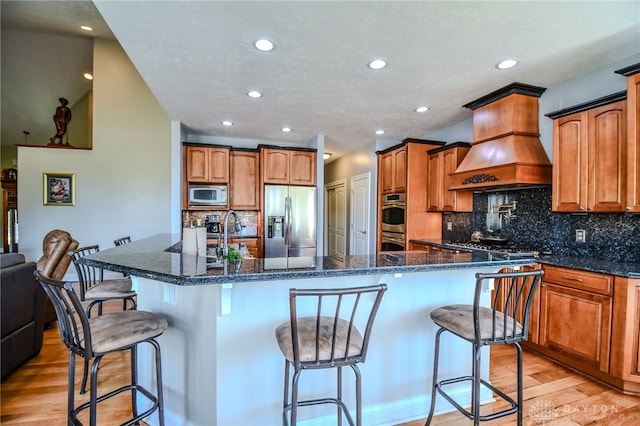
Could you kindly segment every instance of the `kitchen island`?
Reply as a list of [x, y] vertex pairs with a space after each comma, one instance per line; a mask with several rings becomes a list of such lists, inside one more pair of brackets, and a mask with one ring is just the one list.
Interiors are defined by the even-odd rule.
[[[106, 269], [131, 275], [138, 295], [138, 308], [162, 314], [171, 326], [159, 339], [162, 351], [166, 422], [172, 425], [260, 426], [281, 424], [284, 360], [275, 341], [274, 329], [289, 317], [288, 288], [343, 287], [386, 283], [388, 288], [377, 316], [366, 362], [360, 366], [363, 377], [363, 425], [393, 424], [425, 417], [430, 397], [435, 326], [429, 318], [429, 311], [444, 304], [472, 302], [476, 272], [494, 272], [504, 267], [531, 264], [531, 259], [510, 260], [480, 252], [453, 253], [397, 252], [377, 255], [348, 257], [343, 264], [326, 257], [283, 259], [250, 259], [207, 266], [207, 260], [179, 253], [179, 235], [163, 234], [90, 255], [82, 261]], [[460, 340], [443, 336], [441, 370], [442, 376], [466, 374], [471, 370], [469, 348]], [[300, 385], [301, 396], [335, 391], [335, 372], [319, 371], [304, 376]], [[335, 424], [335, 408], [330, 406], [301, 408], [299, 425]], [[142, 346], [139, 352], [140, 380], [149, 385], [153, 375], [147, 369], [149, 355]], [[345, 397], [348, 406], [354, 407], [353, 380], [345, 378]], [[468, 389], [461, 385], [456, 391], [460, 400], [469, 400]], [[439, 397], [437, 411], [448, 411], [453, 408]], [[488, 290], [481, 300], [488, 305], [491, 296]], [[482, 374], [488, 378], [488, 361]], [[483, 399], [490, 402], [492, 395], [486, 394]], [[149, 424], [158, 424], [152, 417]]]

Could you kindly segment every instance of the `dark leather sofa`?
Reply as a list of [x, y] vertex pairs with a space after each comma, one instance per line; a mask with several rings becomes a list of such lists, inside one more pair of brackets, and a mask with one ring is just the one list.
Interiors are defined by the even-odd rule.
[[45, 317], [45, 304], [47, 297], [43, 289], [35, 279], [33, 274], [36, 268], [36, 262], [25, 262], [24, 255], [16, 253], [2, 253], [0, 257], [1, 262], [0, 271], [0, 316], [1, 340], [0, 344], [1, 356], [1, 374], [2, 380], [22, 364], [37, 355], [42, 348]]

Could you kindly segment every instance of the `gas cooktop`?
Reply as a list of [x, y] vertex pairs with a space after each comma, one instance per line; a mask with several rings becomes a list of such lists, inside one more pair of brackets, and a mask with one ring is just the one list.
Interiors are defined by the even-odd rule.
[[504, 244], [487, 244], [475, 242], [454, 242], [446, 244], [449, 248], [462, 249], [470, 249], [489, 252], [508, 254], [512, 257], [518, 256], [519, 257], [539, 257], [541, 251], [530, 247], [519, 246], [508, 243]]

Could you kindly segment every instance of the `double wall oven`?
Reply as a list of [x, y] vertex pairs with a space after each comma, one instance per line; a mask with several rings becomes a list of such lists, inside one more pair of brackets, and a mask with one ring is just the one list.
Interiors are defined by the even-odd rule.
[[381, 251], [405, 251], [405, 221], [406, 195], [403, 193], [395, 193], [393, 194], [387, 194], [383, 196], [382, 205], [381, 232]]

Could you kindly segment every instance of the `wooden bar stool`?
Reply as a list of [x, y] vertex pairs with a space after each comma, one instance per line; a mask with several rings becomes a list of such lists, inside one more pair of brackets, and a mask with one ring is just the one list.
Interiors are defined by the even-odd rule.
[[[285, 358], [285, 375], [283, 413], [283, 425], [288, 425], [287, 412], [291, 411], [291, 425], [297, 425], [298, 407], [312, 405], [332, 403], [338, 406], [338, 425], [342, 425], [342, 411], [351, 426], [362, 426], [361, 379], [360, 371], [356, 364], [365, 360], [373, 323], [387, 286], [381, 285], [338, 289], [289, 289], [290, 307], [290, 320], [276, 327], [276, 338], [281, 351]], [[335, 398], [298, 399], [298, 385], [301, 372], [306, 370], [337, 368], [337, 394]], [[351, 367], [355, 373], [356, 383], [356, 424], [342, 399], [342, 369], [345, 365]], [[299, 317], [298, 312], [302, 303], [315, 308], [313, 314]], [[290, 369], [293, 365], [294, 374], [290, 381]], [[289, 386], [293, 391], [289, 398]]]
[[[81, 425], [77, 415], [88, 408], [90, 425], [97, 425], [97, 405], [107, 399], [125, 392], [131, 392], [133, 418], [124, 424], [136, 424], [154, 412], [158, 410], [159, 424], [164, 426], [164, 416], [160, 346], [155, 339], [167, 329], [169, 323], [161, 316], [147, 311], [130, 310], [106, 314], [93, 318], [89, 318], [71, 282], [64, 282], [50, 279], [37, 270], [34, 274], [53, 303], [56, 312], [61, 339], [69, 350], [68, 373], [68, 424]], [[130, 351], [131, 359], [131, 383], [98, 396], [98, 373], [103, 356], [118, 351]], [[154, 348], [155, 356], [156, 394], [138, 384], [137, 363], [137, 346], [142, 343], [148, 343]], [[75, 407], [75, 355], [93, 361], [91, 369], [91, 385], [89, 401]], [[140, 414], [137, 405], [138, 395], [142, 395], [151, 402], [151, 407]], [[100, 423], [105, 424], [113, 419], [105, 419]]]
[[[436, 337], [431, 403], [426, 425], [430, 424], [433, 417], [437, 393], [441, 394], [450, 403], [476, 425], [481, 421], [486, 421], [517, 413], [517, 424], [522, 426], [523, 416], [522, 412], [523, 404], [522, 351], [519, 342], [527, 339], [529, 320], [533, 296], [539, 285], [543, 271], [538, 270], [529, 272], [508, 272], [477, 274], [473, 305], [451, 305], [439, 307], [431, 312], [431, 318], [439, 327]], [[516, 348], [517, 380], [517, 402], [481, 377], [481, 349], [486, 345], [510, 344]], [[438, 369], [440, 338], [445, 330], [471, 343], [473, 352], [472, 375], [438, 381]], [[484, 415], [480, 415], [480, 396], [481, 384], [510, 404], [507, 409]], [[447, 385], [469, 381], [471, 385], [471, 407], [470, 411], [454, 400], [445, 390]], [[494, 290], [494, 296], [490, 307], [480, 306], [481, 293]]]

